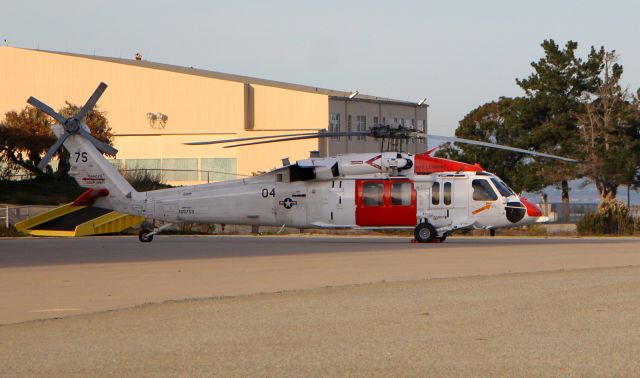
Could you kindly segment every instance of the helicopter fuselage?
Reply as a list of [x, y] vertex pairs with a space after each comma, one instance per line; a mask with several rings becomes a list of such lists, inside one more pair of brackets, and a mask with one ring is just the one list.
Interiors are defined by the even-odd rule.
[[[117, 150], [92, 136], [89, 127], [81, 122], [95, 105], [107, 86], [101, 82], [85, 105], [73, 117], [65, 117], [32, 96], [27, 101], [60, 123], [51, 127], [57, 138], [37, 167], [43, 169], [63, 145], [71, 156], [69, 174], [83, 187], [90, 188], [73, 204], [101, 207], [132, 215], [139, 215], [172, 223], [207, 223], [330, 228], [374, 229], [379, 228], [413, 228], [416, 241], [444, 240], [453, 230], [478, 228], [491, 229], [528, 224], [547, 220], [537, 206], [517, 195], [497, 177], [485, 171], [480, 166], [430, 156], [434, 149], [415, 155], [399, 152], [362, 153], [301, 160], [259, 176], [225, 182], [142, 192], [136, 191], [104, 156], [102, 152], [115, 156]], [[574, 159], [480, 141], [432, 135], [412, 127], [384, 125], [377, 124], [364, 131], [301, 133], [185, 143], [201, 145], [241, 142], [224, 148], [337, 136], [369, 136], [399, 146], [427, 137], [452, 142], [477, 145], [570, 162]], [[164, 225], [151, 231], [144, 229], [139, 234], [140, 241], [147, 242], [169, 225]]]
[[393, 228], [415, 228], [419, 223], [427, 222], [433, 225], [439, 236], [457, 229], [480, 228], [491, 229], [516, 226], [544, 221], [539, 209], [514, 193], [497, 176], [481, 171], [448, 171], [424, 173], [420, 171], [421, 155], [393, 153], [350, 154], [327, 158], [307, 159], [262, 175], [238, 180], [146, 192], [146, 198], [137, 208], [137, 214], [172, 223], [209, 223], [284, 226], [299, 228], [341, 228], [364, 229]]

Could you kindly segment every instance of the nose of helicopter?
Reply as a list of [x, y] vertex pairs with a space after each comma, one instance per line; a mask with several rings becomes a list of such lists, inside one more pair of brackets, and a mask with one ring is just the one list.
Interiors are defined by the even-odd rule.
[[525, 197], [521, 197], [520, 200], [525, 207], [527, 211], [527, 215], [531, 217], [539, 217], [543, 216], [543, 213], [541, 209], [535, 204], [531, 202]]
[[548, 217], [543, 215], [541, 208], [524, 197], [521, 197], [520, 200], [525, 207], [526, 208], [528, 217], [533, 219], [535, 223], [545, 223], [549, 221]]

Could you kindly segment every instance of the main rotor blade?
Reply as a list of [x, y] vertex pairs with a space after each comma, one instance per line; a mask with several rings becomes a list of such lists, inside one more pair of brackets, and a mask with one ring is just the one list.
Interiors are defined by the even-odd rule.
[[64, 132], [48, 150], [44, 158], [38, 163], [37, 168], [42, 171], [44, 171], [44, 169], [53, 156], [63, 144], [63, 143], [67, 138], [70, 134]]
[[102, 142], [94, 137], [88, 132], [84, 128], [82, 124], [78, 131], [81, 135], [89, 140], [97, 149], [110, 155], [117, 155], [118, 150], [103, 142]]
[[237, 142], [250, 140], [269, 139], [274, 138], [289, 137], [298, 136], [315, 135], [318, 133], [315, 132], [311, 133], [305, 133], [289, 134], [275, 135], [254, 137], [238, 138], [212, 141], [192, 142], [181, 143], [187, 145], [205, 145], [225, 143], [233, 142]]
[[426, 134], [427, 138], [467, 144], [499, 149], [522, 153], [531, 155], [538, 156], [555, 159], [568, 162], [577, 163], [577, 160], [559, 156], [533, 151], [512, 147], [497, 144], [486, 142], [461, 138], [443, 136], [428, 134]]
[[104, 82], [101, 82], [86, 103], [81, 109], [74, 117], [76, 120], [81, 121], [89, 112], [95, 105], [105, 90], [106, 90], [107, 86]]
[[47, 114], [54, 118], [56, 121], [62, 125], [66, 122], [66, 118], [59, 114], [50, 107], [39, 100], [32, 96], [27, 100], [28, 103]]
[[342, 136], [370, 136], [372, 132], [366, 131], [361, 131], [359, 132], [347, 132], [325, 133], [316, 133], [312, 135], [303, 136], [277, 139], [264, 141], [245, 143], [225, 146], [222, 148], [229, 148], [261, 144], [272, 143], [297, 140], [318, 138], [322, 138]]

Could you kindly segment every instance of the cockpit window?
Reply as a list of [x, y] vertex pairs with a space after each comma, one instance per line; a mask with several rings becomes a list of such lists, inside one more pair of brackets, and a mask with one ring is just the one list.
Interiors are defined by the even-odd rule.
[[483, 179], [475, 179], [472, 181], [473, 195], [473, 200], [480, 201], [494, 201], [498, 199], [497, 195], [493, 189], [488, 181]]
[[492, 176], [491, 180], [502, 196], [507, 197], [511, 196], [511, 195], [515, 194], [505, 183], [498, 179]]
[[439, 205], [440, 201], [440, 183], [438, 182], [434, 182], [432, 186], [432, 204], [435, 205]]

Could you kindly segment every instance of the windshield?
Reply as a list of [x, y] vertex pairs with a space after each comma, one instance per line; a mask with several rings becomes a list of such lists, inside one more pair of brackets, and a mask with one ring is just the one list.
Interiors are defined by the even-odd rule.
[[487, 180], [481, 179], [474, 179], [472, 182], [473, 193], [472, 198], [477, 201], [494, 201], [498, 199], [496, 194]]
[[491, 180], [502, 196], [507, 197], [508, 197], [515, 194], [505, 183], [498, 179], [492, 176]]

